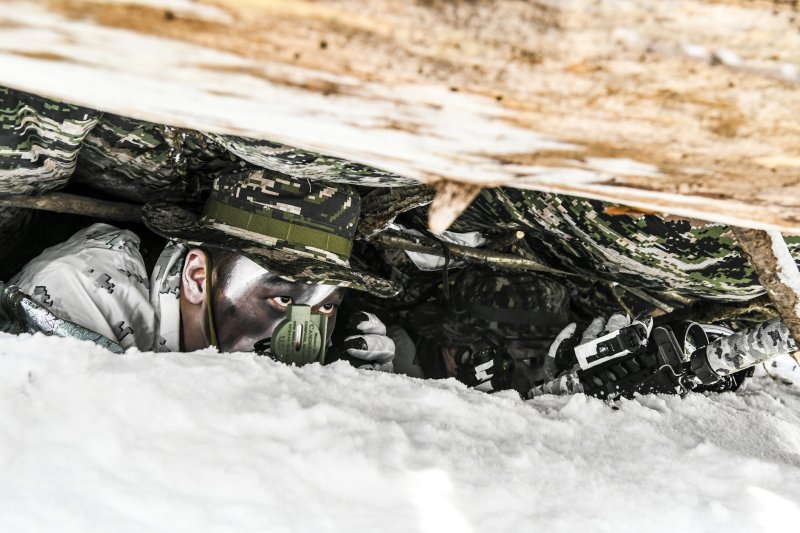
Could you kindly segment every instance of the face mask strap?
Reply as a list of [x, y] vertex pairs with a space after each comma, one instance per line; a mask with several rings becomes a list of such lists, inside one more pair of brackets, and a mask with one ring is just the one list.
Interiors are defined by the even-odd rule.
[[219, 349], [219, 347], [213, 315], [213, 301], [212, 284], [211, 279], [213, 275], [213, 264], [211, 254], [210, 252], [206, 251], [206, 272], [205, 281], [206, 299], [208, 315], [208, 321], [211, 345]]

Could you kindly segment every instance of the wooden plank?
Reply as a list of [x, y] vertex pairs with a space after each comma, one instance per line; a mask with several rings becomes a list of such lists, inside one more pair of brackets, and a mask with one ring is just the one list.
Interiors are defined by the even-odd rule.
[[[796, 345], [800, 347], [800, 273], [796, 264], [786, 245], [785, 241], [779, 233], [741, 228], [734, 228], [734, 233], [744, 252], [757, 274], [770, 299], [782, 318]], [[795, 351], [792, 355], [800, 362], [800, 352]]]
[[[184, 127], [265, 138], [369, 164], [451, 191], [445, 182], [467, 183], [470, 194], [478, 188], [505, 185], [587, 196], [662, 212], [755, 228], [800, 233], [800, 21], [794, 2], [685, 0], [672, 2], [575, 0], [568, 2], [418, 2], [347, 0], [328, 2], [264, 0], [147, 0], [113, 1], [81, 0], [9, 1], [0, 10], [0, 84], [124, 115]], [[436, 221], [443, 228], [459, 209]]]

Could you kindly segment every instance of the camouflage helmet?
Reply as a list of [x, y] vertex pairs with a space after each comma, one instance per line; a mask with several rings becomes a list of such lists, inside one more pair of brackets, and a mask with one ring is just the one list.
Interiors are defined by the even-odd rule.
[[570, 322], [569, 307], [569, 290], [560, 282], [537, 274], [500, 272], [477, 268], [467, 268], [459, 274], [452, 288], [450, 301], [444, 310], [437, 306], [423, 307], [414, 313], [413, 324], [423, 336], [442, 336], [451, 344], [472, 343], [491, 334], [507, 340], [520, 340], [551, 339]]
[[266, 169], [249, 170], [220, 175], [215, 181], [201, 216], [171, 203], [149, 203], [143, 208], [143, 218], [148, 227], [162, 236], [196, 245], [208, 245], [238, 251], [263, 267], [287, 280], [351, 287], [382, 297], [394, 296], [400, 289], [389, 281], [351, 267], [349, 261], [360, 209], [360, 197], [354, 189], [346, 185], [294, 179]]

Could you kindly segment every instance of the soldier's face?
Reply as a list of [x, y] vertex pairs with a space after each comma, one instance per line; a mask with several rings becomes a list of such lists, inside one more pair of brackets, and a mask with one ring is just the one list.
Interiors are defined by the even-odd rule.
[[243, 256], [237, 258], [226, 279], [216, 280], [213, 304], [216, 331], [220, 350], [225, 352], [242, 351], [252, 351], [256, 342], [271, 337], [274, 329], [283, 318], [290, 304], [310, 305], [313, 312], [328, 316], [328, 341], [334, 329], [337, 310], [343, 299], [343, 290], [331, 285], [311, 285], [300, 282], [291, 282], [284, 280]]

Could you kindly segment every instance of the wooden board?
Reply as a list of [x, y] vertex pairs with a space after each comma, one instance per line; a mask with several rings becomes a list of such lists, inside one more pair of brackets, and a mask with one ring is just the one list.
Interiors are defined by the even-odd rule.
[[[683, 0], [666, 2], [573, 0], [564, 2], [347, 0], [319, 2], [296, 0], [138, 0], [134, 1], [58, 0], [37, 2], [5, 0], [0, 11], [0, 84], [132, 117], [197, 129], [260, 137], [365, 163], [439, 186], [455, 203], [470, 201], [476, 187], [504, 185], [592, 197], [655, 211], [749, 227], [800, 233], [800, 18], [795, 2]], [[440, 230], [461, 210], [456, 206], [441, 206]], [[463, 195], [441, 182], [470, 184]]]

